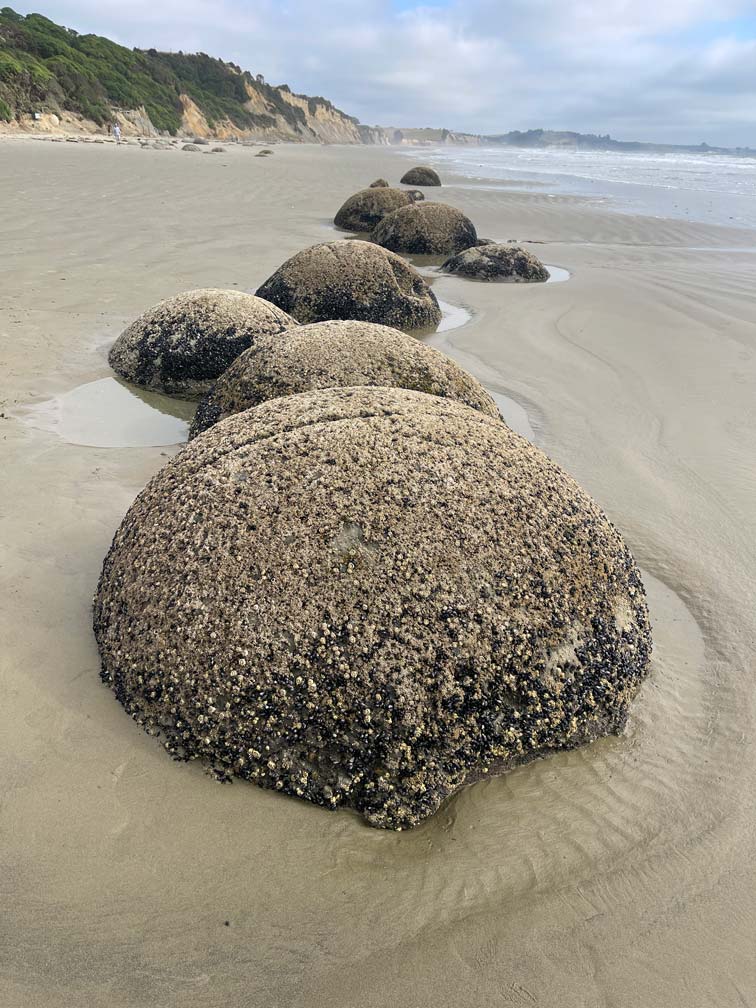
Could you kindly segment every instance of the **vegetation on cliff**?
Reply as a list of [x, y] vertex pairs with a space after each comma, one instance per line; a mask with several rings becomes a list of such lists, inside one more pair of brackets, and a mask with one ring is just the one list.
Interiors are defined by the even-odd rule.
[[[100, 36], [83, 34], [56, 24], [40, 14], [20, 15], [8, 7], [0, 8], [0, 120], [38, 112], [68, 110], [102, 125], [111, 120], [113, 107], [130, 110], [144, 107], [155, 128], [175, 134], [182, 125], [182, 94], [192, 98], [211, 126], [227, 120], [240, 130], [273, 127], [281, 116], [294, 132], [306, 129], [307, 113], [294, 101], [288, 100], [289, 87], [273, 87], [236, 66], [201, 53], [192, 54], [131, 50]], [[324, 109], [343, 116], [345, 123], [356, 124], [356, 120], [339, 112], [325, 99], [303, 97], [311, 116]]]

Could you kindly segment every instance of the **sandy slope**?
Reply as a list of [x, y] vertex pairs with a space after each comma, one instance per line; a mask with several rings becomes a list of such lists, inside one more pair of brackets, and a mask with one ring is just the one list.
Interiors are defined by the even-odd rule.
[[279, 147], [267, 161], [241, 149], [213, 156], [13, 140], [0, 143], [0, 407], [2, 610], [0, 617], [0, 893], [0, 1002], [7, 1008], [229, 1006], [354, 1008], [535, 1005], [568, 1007], [746, 1006], [756, 1000], [756, 852], [753, 719], [754, 567], [755, 256], [751, 234], [612, 214], [578, 201], [449, 187], [435, 194], [470, 212], [484, 236], [545, 240], [534, 252], [574, 273], [563, 285], [503, 287], [440, 278], [437, 293], [476, 311], [469, 326], [435, 338], [490, 386], [524, 403], [547, 451], [581, 480], [625, 533], [646, 573], [657, 641], [653, 675], [635, 707], [627, 735], [469, 788], [424, 826], [404, 835], [373, 831], [348, 813], [333, 814], [247, 785], [218, 786], [198, 768], [175, 764], [126, 715], [100, 682], [88, 608], [103, 555], [128, 503], [174, 448], [98, 449], [72, 446], [17, 419], [19, 407], [108, 374], [103, 348], [145, 305], [195, 285], [255, 288], [284, 258], [303, 246], [335, 236], [328, 222], [345, 196], [378, 175], [397, 180], [406, 162], [391, 152], [366, 148]]

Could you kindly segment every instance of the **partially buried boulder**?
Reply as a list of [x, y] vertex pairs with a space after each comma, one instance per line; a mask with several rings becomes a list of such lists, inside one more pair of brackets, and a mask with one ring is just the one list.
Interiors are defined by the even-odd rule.
[[389, 183], [386, 179], [379, 178], [370, 184], [370, 188], [385, 188], [389, 187]]
[[435, 170], [427, 166], [418, 166], [409, 170], [399, 181], [403, 184], [430, 187], [436, 187], [441, 186], [441, 181]]
[[193, 143], [190, 143], [183, 145], [182, 150], [186, 152], [200, 152], [200, 147]]
[[112, 368], [126, 380], [143, 387], [190, 399], [202, 396], [239, 354], [251, 346], [257, 337], [276, 333], [297, 325], [296, 321], [272, 304], [252, 295], [233, 290], [199, 289], [176, 295], [150, 308], [122, 333], [111, 348], [108, 359]]
[[337, 227], [354, 232], [369, 232], [388, 214], [401, 207], [409, 205], [417, 198], [423, 199], [422, 194], [414, 194], [406, 191], [388, 187], [369, 187], [351, 196], [341, 207], [334, 218], [334, 222]]
[[422, 254], [448, 254], [460, 251], [476, 244], [477, 238], [475, 227], [467, 217], [454, 207], [434, 202], [423, 202], [403, 207], [384, 217], [370, 235], [371, 241], [395, 252]]
[[222, 780], [237, 776], [332, 809], [353, 807], [373, 826], [398, 829], [416, 825], [464, 784], [622, 730], [630, 703], [649, 669], [650, 626], [639, 572], [621, 536], [578, 484], [536, 448], [500, 422], [458, 403], [399, 388], [339, 388], [275, 399], [225, 420], [193, 441], [157, 474], [133, 504], [116, 534], [95, 595], [94, 624], [104, 679], [133, 718], [152, 734], [160, 734], [172, 757], [205, 760]]
[[383, 325], [354, 321], [326, 321], [297, 327], [280, 334], [256, 340], [254, 346], [239, 356], [200, 403], [190, 431], [190, 439], [219, 421], [271, 399], [321, 388], [341, 386], [388, 386], [413, 389], [459, 401], [490, 416], [500, 417], [495, 403], [478, 381], [443, 353], [410, 336]]
[[515, 245], [486, 243], [482, 246], [467, 249], [449, 258], [441, 267], [443, 271], [470, 278], [490, 281], [501, 280], [512, 282], [545, 282], [549, 276], [548, 271], [538, 258], [528, 251]]
[[420, 275], [400, 257], [366, 241], [344, 239], [313, 246], [298, 253], [283, 264], [257, 291], [258, 296], [270, 301], [302, 323], [307, 323], [335, 319], [350, 319], [375, 322], [407, 331], [435, 326], [441, 320], [441, 312], [434, 294]]

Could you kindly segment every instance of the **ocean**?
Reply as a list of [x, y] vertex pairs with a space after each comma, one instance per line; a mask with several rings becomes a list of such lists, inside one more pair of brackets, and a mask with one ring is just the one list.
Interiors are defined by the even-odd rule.
[[[450, 147], [422, 148], [422, 154], [439, 168], [467, 177], [475, 187], [545, 192], [553, 197], [566, 194], [584, 197], [618, 211], [664, 218], [676, 218], [743, 228], [756, 228], [756, 158], [698, 153], [627, 153], [612, 151], [584, 151], [555, 149], [524, 149], [509, 147]], [[420, 153], [416, 148], [403, 153], [416, 162]]]

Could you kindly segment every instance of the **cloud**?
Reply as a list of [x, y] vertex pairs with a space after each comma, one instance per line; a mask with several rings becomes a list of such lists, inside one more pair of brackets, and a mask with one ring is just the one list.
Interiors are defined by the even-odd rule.
[[387, 125], [430, 125], [488, 133], [535, 127], [574, 129], [631, 138], [756, 145], [756, 19], [752, 0], [665, 0], [467, 0], [439, 0], [420, 4], [405, 0], [215, 0], [120, 0], [116, 3], [88, 0], [53, 0], [44, 7], [46, 15], [79, 30], [105, 34], [127, 45], [204, 51], [237, 63], [277, 83], [287, 82], [297, 91], [324, 95], [365, 122]]

